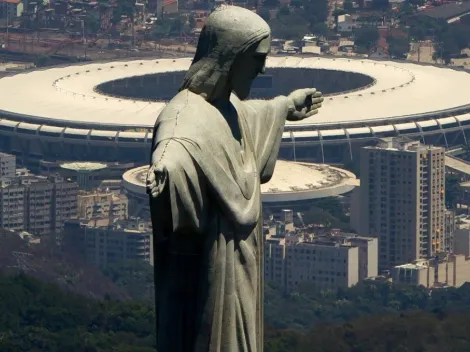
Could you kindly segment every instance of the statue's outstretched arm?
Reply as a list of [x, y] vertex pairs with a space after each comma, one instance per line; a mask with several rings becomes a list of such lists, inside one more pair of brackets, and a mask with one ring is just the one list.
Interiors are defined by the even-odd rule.
[[322, 105], [323, 100], [322, 93], [313, 88], [307, 88], [305, 89], [300, 89], [296, 90], [289, 94], [287, 98], [289, 98], [293, 103], [294, 109], [289, 109], [289, 112], [286, 118], [289, 121], [296, 121], [305, 119], [310, 117], [318, 113], [318, 110]]
[[279, 96], [271, 100], [252, 100], [244, 101], [245, 104], [258, 111], [264, 111], [268, 107], [275, 111], [282, 111], [287, 112], [287, 116], [281, 113], [283, 119], [290, 121], [299, 121], [317, 114], [319, 109], [322, 105], [323, 99], [322, 93], [313, 88], [307, 88], [303, 89], [299, 89], [294, 91], [287, 96]]
[[152, 221], [157, 229], [154, 233], [162, 232], [167, 236], [175, 232], [186, 232], [199, 233], [204, 231], [207, 209], [207, 195], [204, 174], [184, 145], [184, 140], [170, 139], [157, 142], [152, 153], [151, 165], [147, 177], [147, 192], [150, 197], [152, 212]]

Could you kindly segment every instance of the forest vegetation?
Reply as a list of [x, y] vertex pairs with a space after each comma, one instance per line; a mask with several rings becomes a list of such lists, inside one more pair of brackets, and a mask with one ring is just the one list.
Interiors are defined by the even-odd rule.
[[[283, 296], [277, 288], [270, 286], [266, 287], [265, 352], [332, 352], [353, 351], [357, 352], [420, 351], [470, 351], [470, 284], [457, 289], [452, 288], [429, 291], [421, 287], [396, 287], [387, 282], [366, 282], [347, 290], [316, 292], [306, 286], [298, 293]], [[34, 351], [61, 351], [94, 352], [102, 351], [139, 352], [154, 351], [154, 312], [151, 304], [134, 300], [119, 301], [106, 297], [100, 300], [67, 291], [53, 283], [45, 283], [24, 274], [7, 275], [0, 272], [0, 352]]]

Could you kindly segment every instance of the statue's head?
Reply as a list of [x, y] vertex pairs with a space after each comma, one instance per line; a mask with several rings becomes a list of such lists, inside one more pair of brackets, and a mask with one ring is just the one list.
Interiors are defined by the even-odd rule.
[[270, 29], [267, 23], [259, 16], [250, 10], [233, 6], [221, 6], [208, 16], [206, 23], [201, 33], [193, 62], [186, 75], [181, 89], [188, 89], [197, 94], [204, 94], [208, 100], [214, 100], [229, 86], [230, 90], [234, 91], [240, 99], [245, 99], [248, 95], [253, 81], [259, 73], [264, 73], [266, 58], [270, 50], [271, 38]]

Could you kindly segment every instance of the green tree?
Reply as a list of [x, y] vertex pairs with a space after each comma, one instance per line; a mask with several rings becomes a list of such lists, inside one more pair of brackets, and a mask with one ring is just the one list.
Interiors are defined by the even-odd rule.
[[343, 5], [343, 9], [348, 12], [350, 12], [354, 10], [353, 2], [351, 0], [347, 0], [345, 1], [344, 1]]
[[328, 28], [327, 24], [322, 22], [323, 23], [318, 23], [312, 26], [311, 29], [312, 33], [321, 36], [326, 36], [331, 32], [329, 26]]
[[389, 0], [372, 0], [372, 8], [375, 10], [386, 10], [389, 6]]
[[355, 34], [355, 45], [356, 45], [363, 48], [367, 50], [370, 50], [375, 43], [376, 43], [379, 38], [379, 33], [377, 29], [377, 28], [368, 27], [364, 27], [358, 29]]
[[274, 37], [279, 38], [290, 40], [300, 40], [305, 34], [309, 32], [309, 24], [306, 19], [294, 13], [288, 15], [284, 15], [280, 14], [274, 19], [270, 21], [270, 24], [272, 31]]
[[49, 56], [45, 55], [38, 55], [35, 60], [35, 62], [34, 62], [36, 67], [42, 67], [47, 66], [49, 65], [51, 60]]
[[407, 38], [401, 37], [391, 37], [391, 36], [387, 38], [387, 41], [389, 45], [389, 54], [393, 57], [401, 59], [406, 59], [407, 55], [409, 51], [409, 42]]
[[268, 8], [278, 8], [280, 4], [279, 0], [263, 0], [262, 2], [262, 6]]
[[154, 303], [154, 278], [153, 267], [146, 262], [142, 261], [126, 261], [110, 266], [106, 267], [103, 271], [104, 274], [120, 287], [124, 288], [130, 295], [132, 299], [149, 303]]
[[262, 8], [257, 12], [259, 16], [265, 20], [265, 21], [269, 23], [271, 19], [271, 15], [269, 9], [265, 8]]
[[329, 9], [328, 0], [303, 0], [303, 5], [302, 15], [309, 23], [311, 27], [318, 23], [324, 23], [328, 20]]
[[85, 17], [84, 20], [84, 24], [86, 33], [90, 33], [95, 34], [100, 30], [100, 25], [99, 14], [97, 13], [87, 12]]
[[130, 21], [132, 34], [132, 39], [131, 46], [133, 47], [135, 43], [135, 36], [134, 29], [136, 0], [117, 0], [117, 5], [113, 12], [113, 16], [111, 20], [112, 24], [116, 24], [120, 22], [123, 16], [128, 17]]
[[285, 5], [280, 7], [278, 12], [278, 16], [289, 16], [291, 13], [288, 6]]

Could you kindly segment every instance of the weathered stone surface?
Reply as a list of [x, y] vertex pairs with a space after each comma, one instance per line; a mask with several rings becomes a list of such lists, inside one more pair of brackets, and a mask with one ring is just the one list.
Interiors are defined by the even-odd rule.
[[227, 352], [246, 351], [257, 352], [263, 350], [263, 241], [260, 194], [260, 183], [268, 182], [274, 171], [285, 119], [298, 120], [315, 114], [321, 105], [321, 94], [312, 89], [296, 90], [288, 96], [281, 96], [269, 101], [254, 100], [242, 101], [248, 96], [253, 79], [263, 72], [271, 38], [269, 26], [256, 14], [243, 8], [224, 6], [214, 11], [208, 18], [199, 40], [196, 55], [179, 92], [158, 116], [154, 131], [151, 164], [147, 178], [147, 189], [149, 193], [154, 235], [157, 330], [157, 352]]

